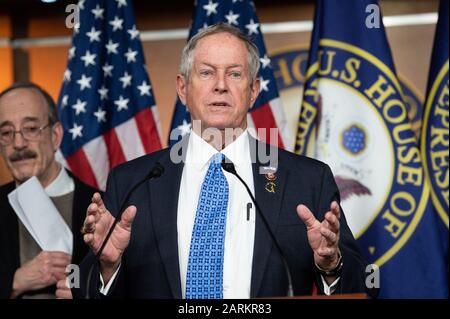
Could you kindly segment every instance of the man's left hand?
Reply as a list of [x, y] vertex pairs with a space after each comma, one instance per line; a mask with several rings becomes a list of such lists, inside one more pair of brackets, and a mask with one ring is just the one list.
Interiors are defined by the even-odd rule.
[[337, 202], [333, 201], [330, 206], [330, 210], [326, 213], [323, 221], [319, 222], [305, 205], [297, 205], [297, 211], [298, 215], [304, 222], [307, 228], [307, 234], [309, 243], [314, 253], [314, 260], [317, 265], [324, 270], [328, 271], [337, 267], [339, 260], [338, 245], [339, 241], [340, 213], [340, 209]]

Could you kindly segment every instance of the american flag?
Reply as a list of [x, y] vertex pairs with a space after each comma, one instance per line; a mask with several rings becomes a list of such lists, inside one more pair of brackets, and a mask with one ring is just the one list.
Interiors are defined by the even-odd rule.
[[[278, 141], [278, 146], [283, 148], [286, 144], [287, 134], [284, 133], [286, 129], [286, 122], [274, 76], [266, 50], [255, 7], [252, 1], [246, 0], [197, 0], [194, 10], [192, 26], [190, 30], [189, 39], [196, 34], [202, 29], [213, 24], [224, 22], [239, 28], [245, 33], [250, 36], [259, 49], [261, 66], [259, 74], [261, 85], [260, 93], [254, 105], [247, 116], [247, 120], [249, 129], [268, 128], [279, 128]], [[191, 123], [190, 115], [185, 107], [178, 98], [171, 124], [172, 135], [178, 137], [178, 140], [183, 136], [190, 131]], [[265, 136], [259, 137], [269, 143], [269, 133]], [[171, 140], [169, 135], [169, 145], [176, 144], [177, 140]]]
[[104, 190], [109, 170], [121, 163], [161, 148], [159, 118], [145, 64], [139, 32], [136, 28], [131, 0], [87, 0], [78, 2], [80, 23], [75, 26], [72, 44], [68, 54], [68, 64], [58, 102], [59, 115], [64, 128], [64, 136], [61, 147], [61, 151], [69, 168], [80, 178], [89, 184]]

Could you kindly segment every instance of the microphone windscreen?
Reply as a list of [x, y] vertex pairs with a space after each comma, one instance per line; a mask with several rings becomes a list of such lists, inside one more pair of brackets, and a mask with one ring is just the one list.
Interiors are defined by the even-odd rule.
[[234, 164], [230, 162], [226, 162], [224, 159], [221, 164], [222, 168], [226, 171], [230, 173], [235, 175], [236, 173], [235, 169]]

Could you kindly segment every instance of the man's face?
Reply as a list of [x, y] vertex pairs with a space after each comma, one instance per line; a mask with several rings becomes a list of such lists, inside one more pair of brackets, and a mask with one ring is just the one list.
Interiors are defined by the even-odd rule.
[[[20, 133], [16, 132], [14, 139], [10, 144], [4, 145], [0, 140], [0, 151], [7, 164], [10, 171], [17, 182], [21, 183], [33, 176], [37, 176], [43, 185], [47, 184], [52, 168], [55, 164], [55, 160], [54, 153], [59, 147], [62, 137], [62, 126], [58, 123], [53, 126], [48, 126], [39, 133], [37, 139], [32, 141], [24, 138]], [[45, 100], [39, 92], [33, 89], [25, 88], [20, 88], [12, 91], [0, 98], [0, 134], [12, 130], [17, 131], [23, 128], [34, 130], [48, 125], [48, 107]]]
[[245, 129], [247, 125], [246, 118], [248, 109], [256, 98], [259, 92], [259, 80], [252, 82], [249, 76], [248, 52], [243, 42], [229, 33], [218, 33], [201, 38], [194, 49], [193, 66], [188, 81], [179, 74], [177, 78], [177, 91], [182, 102], [188, 107], [192, 120], [201, 120], [202, 129], [211, 128], [223, 129], [228, 128], [240, 128]]

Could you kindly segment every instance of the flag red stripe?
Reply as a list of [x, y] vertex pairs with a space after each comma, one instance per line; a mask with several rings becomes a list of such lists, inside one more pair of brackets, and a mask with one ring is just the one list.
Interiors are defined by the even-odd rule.
[[120, 164], [126, 161], [126, 158], [124, 154], [115, 130], [116, 129], [112, 129], [103, 135], [103, 136], [107, 149], [109, 159], [110, 169], [111, 169]]
[[161, 149], [161, 144], [156, 124], [152, 113], [151, 108], [147, 108], [135, 114], [135, 119], [142, 144], [144, 147], [144, 149], [147, 154], [157, 150]]
[[[261, 128], [277, 128], [278, 126], [273, 115], [269, 104], [267, 103], [251, 111], [251, 115], [256, 129]], [[278, 147], [284, 148], [284, 146], [281, 138], [280, 131], [278, 134]], [[270, 143], [269, 136], [269, 131], [266, 135], [266, 141], [264, 142]]]
[[81, 148], [70, 156], [66, 158], [66, 161], [73, 174], [79, 178], [84, 182], [89, 185], [93, 187], [98, 188], [98, 184], [96, 178], [88, 160], [82, 148]]

